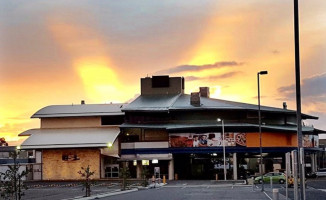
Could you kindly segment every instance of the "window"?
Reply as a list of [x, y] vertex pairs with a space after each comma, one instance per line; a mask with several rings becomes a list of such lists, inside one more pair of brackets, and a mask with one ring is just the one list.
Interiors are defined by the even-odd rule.
[[68, 153], [63, 153], [62, 156], [62, 160], [65, 161], [73, 161], [80, 160], [80, 158], [76, 155], [78, 154]]
[[105, 169], [105, 177], [108, 178], [118, 178], [119, 176], [119, 166], [118, 164], [114, 164], [112, 165], [108, 165]]
[[117, 116], [105, 116], [101, 117], [101, 125], [121, 125], [124, 121], [124, 115], [119, 115]]
[[169, 87], [169, 76], [152, 76], [152, 88], [160, 88]]

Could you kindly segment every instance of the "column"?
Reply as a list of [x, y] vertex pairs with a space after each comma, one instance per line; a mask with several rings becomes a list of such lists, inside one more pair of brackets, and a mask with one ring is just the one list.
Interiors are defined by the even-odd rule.
[[315, 155], [314, 154], [310, 154], [311, 164], [311, 172], [315, 172], [316, 171], [315, 160]]
[[319, 170], [318, 169], [318, 162], [317, 164], [318, 154], [316, 153], [314, 153], [314, 159], [315, 167], [315, 171]]
[[233, 179], [236, 180], [237, 180], [237, 167], [238, 169], [237, 164], [237, 153], [233, 153]]
[[169, 176], [169, 180], [174, 180], [174, 160], [173, 159], [169, 161], [169, 163], [168, 170], [169, 168], [168, 172]]
[[136, 172], [137, 179], [141, 179], [142, 177], [141, 178], [142, 169], [142, 165], [140, 161], [137, 161]]

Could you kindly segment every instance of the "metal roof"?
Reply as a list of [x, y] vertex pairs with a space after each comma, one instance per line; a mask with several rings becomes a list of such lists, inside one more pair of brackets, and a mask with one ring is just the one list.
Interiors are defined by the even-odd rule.
[[32, 129], [25, 131], [32, 135], [21, 144], [21, 149], [45, 149], [68, 148], [95, 147], [107, 147], [108, 143], [112, 143], [113, 144], [121, 130], [117, 127], [105, 127], [101, 128], [71, 128], [49, 129]]
[[[184, 130], [188, 130], [202, 128], [220, 128], [223, 126], [219, 123], [220, 124], [214, 123], [203, 123], [197, 122], [199, 123], [185, 124], [133, 124], [125, 123], [120, 126], [120, 128], [146, 128], [161, 129], [165, 129], [169, 131]], [[296, 126], [286, 125], [262, 125], [262, 130], [286, 131], [289, 132], [297, 132], [297, 128]], [[254, 128], [258, 130], [258, 124], [240, 123], [225, 123], [224, 126], [226, 128]], [[326, 131], [317, 129], [307, 126], [303, 126], [302, 128], [302, 132], [304, 133], [315, 134], [326, 133]]]
[[134, 101], [123, 108], [122, 111], [156, 111], [161, 112], [159, 111], [167, 112], [177, 99], [178, 99], [179, 95], [142, 95], [137, 98]]
[[121, 110], [125, 106], [128, 104], [80, 104], [78, 105], [55, 105], [47, 106], [41, 109], [34, 114], [33, 114], [31, 118], [36, 118], [57, 117], [68, 117], [89, 116], [101, 116], [120, 115], [124, 115], [124, 114]]
[[[194, 106], [190, 104], [190, 95], [186, 94], [181, 94], [177, 95], [142, 95], [128, 105], [122, 109], [122, 111], [133, 112], [150, 112], [152, 111], [157, 112], [181, 111], [204, 110], [252, 110], [254, 111], [258, 110], [258, 106], [255, 104], [242, 103], [212, 98], [200, 97], [200, 106]], [[261, 111], [266, 112], [272, 112], [294, 114], [295, 116], [296, 111], [292, 110], [273, 107], [265, 106], [261, 106]], [[318, 117], [302, 114], [303, 119], [318, 119]]]

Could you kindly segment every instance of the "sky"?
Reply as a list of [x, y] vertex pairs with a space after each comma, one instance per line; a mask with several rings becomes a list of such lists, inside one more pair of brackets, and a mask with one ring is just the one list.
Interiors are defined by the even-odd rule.
[[[5, 137], [10, 145], [18, 145], [25, 139], [17, 136], [25, 130], [39, 127], [40, 119], [30, 119], [31, 115], [47, 105], [78, 104], [83, 100], [90, 104], [128, 102], [140, 94], [140, 78], [155, 75], [183, 76], [186, 80], [185, 89], [187, 93], [198, 91], [201, 86], [210, 86], [211, 97], [228, 100], [257, 104], [257, 72], [267, 69], [268, 75], [261, 76], [261, 104], [276, 107], [282, 107], [283, 102], [287, 102], [289, 109], [296, 109], [295, 92], [294, 38], [293, 27], [293, 0], [167, 0], [163, 1], [143, 0], [134, 1], [130, 0], [121, 1], [109, 0], [80, 0], [76, 1], [66, 0], [47, 1], [41, 0], [1, 0], [0, 5], [0, 137]], [[326, 131], [326, 0], [313, 0], [305, 1], [299, 0], [302, 111], [307, 114], [318, 116], [319, 120], [307, 121], [304, 123]]]

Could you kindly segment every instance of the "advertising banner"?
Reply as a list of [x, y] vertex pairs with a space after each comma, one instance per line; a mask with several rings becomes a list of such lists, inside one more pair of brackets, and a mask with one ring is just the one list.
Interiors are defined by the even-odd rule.
[[319, 145], [319, 139], [318, 135], [303, 135], [303, 139], [302, 137], [303, 143], [303, 147], [309, 147], [311, 148], [320, 146]]
[[[176, 133], [174, 134], [170, 134], [169, 138], [170, 142], [170, 147], [219, 147], [223, 146], [223, 138], [222, 133]], [[225, 146], [246, 146], [246, 134], [244, 133], [238, 133], [228, 132], [226, 133], [225, 134]]]

